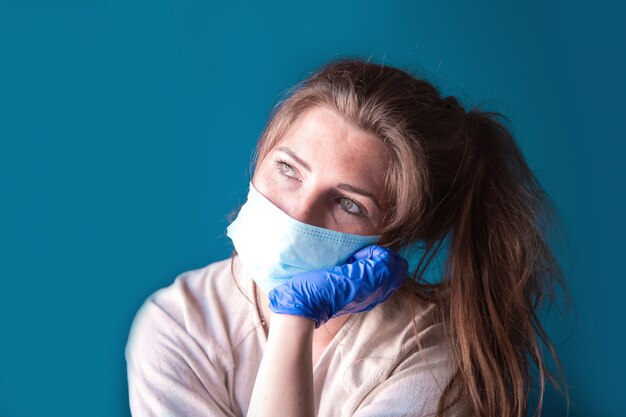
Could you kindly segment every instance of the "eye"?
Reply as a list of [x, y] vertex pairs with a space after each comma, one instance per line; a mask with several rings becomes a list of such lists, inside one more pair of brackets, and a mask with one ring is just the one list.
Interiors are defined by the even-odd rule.
[[357, 203], [353, 200], [347, 197], [341, 197], [340, 200], [340, 204], [343, 209], [347, 212], [353, 215], [361, 217], [364, 215], [363, 211], [359, 205], [358, 203]]
[[274, 163], [275, 167], [276, 166], [279, 173], [290, 178], [294, 178], [295, 179], [297, 178], [297, 174], [295, 170], [291, 165], [286, 162], [282, 160], [276, 160]]

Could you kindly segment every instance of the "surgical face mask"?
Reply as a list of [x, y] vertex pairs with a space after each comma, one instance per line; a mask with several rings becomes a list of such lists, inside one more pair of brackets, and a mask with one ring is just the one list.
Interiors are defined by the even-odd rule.
[[232, 241], [245, 269], [252, 277], [258, 286], [266, 293], [300, 272], [342, 265], [353, 253], [364, 247], [375, 243], [380, 239], [381, 235], [367, 236], [348, 234], [303, 223], [290, 217], [259, 192], [250, 182], [247, 200], [240, 210], [237, 217], [227, 228], [227, 235]]

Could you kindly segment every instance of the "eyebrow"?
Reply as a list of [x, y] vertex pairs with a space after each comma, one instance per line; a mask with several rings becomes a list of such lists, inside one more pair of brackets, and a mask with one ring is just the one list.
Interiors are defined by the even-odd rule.
[[[338, 185], [337, 184], [337, 188], [352, 192], [370, 198], [375, 205], [378, 209], [382, 211], [381, 207], [376, 196], [372, 193], [366, 190], [344, 183], [342, 183]], [[297, 156], [292, 150], [286, 147], [277, 147], [276, 150], [286, 153], [301, 165], [308, 171], [311, 171], [310, 165]]]
[[278, 151], [282, 151], [290, 156], [306, 169], [306, 170], [310, 172], [311, 170], [310, 165], [297, 156], [292, 150], [286, 147], [279, 147], [275, 149]]
[[374, 194], [366, 190], [349, 185], [349, 184], [342, 183], [337, 186], [337, 188], [338, 188], [358, 194], [370, 198], [377, 208], [382, 211], [382, 210], [378, 201]]

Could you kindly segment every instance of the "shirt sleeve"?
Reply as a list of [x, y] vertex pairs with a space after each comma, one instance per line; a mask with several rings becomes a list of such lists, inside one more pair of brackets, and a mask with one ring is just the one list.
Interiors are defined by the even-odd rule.
[[236, 417], [231, 410], [229, 395], [226, 388], [225, 371], [220, 368], [219, 361], [210, 358], [193, 337], [175, 320], [150, 298], [140, 308], [133, 321], [125, 350], [127, 369], [130, 408], [133, 417], [183, 417]]
[[[374, 388], [363, 400], [352, 417], [413, 417], [432, 416], [436, 415], [439, 400], [454, 371], [449, 360], [441, 346], [428, 348], [424, 351], [417, 351], [406, 359], [393, 371], [389, 377]], [[444, 416], [449, 417], [469, 416], [469, 407], [461, 401], [444, 412]]]

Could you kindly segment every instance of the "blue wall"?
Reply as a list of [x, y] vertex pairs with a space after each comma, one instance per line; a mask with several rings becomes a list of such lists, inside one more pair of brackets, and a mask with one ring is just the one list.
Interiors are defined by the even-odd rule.
[[[577, 315], [565, 322], [555, 318], [546, 321], [560, 353], [571, 385], [571, 416], [625, 416], [623, 338], [624, 251], [624, 114], [626, 35], [622, 30], [624, 11], [603, 2], [474, 1], [426, 2], [411, 1], [283, 2], [162, 1], [55, 1], [1, 0], [0, 5], [0, 280], [0, 416], [129, 416], [123, 352], [131, 320], [146, 296], [172, 282], [177, 274], [229, 256], [231, 247], [224, 234], [229, 211], [245, 199], [248, 166], [252, 148], [280, 94], [331, 57], [356, 55], [425, 73], [448, 94], [459, 94], [467, 105], [479, 104], [510, 116], [513, 130], [530, 165], [561, 211], [567, 234], [557, 250], [569, 280]], [[550, 393], [546, 415], [564, 415], [563, 401]]]

